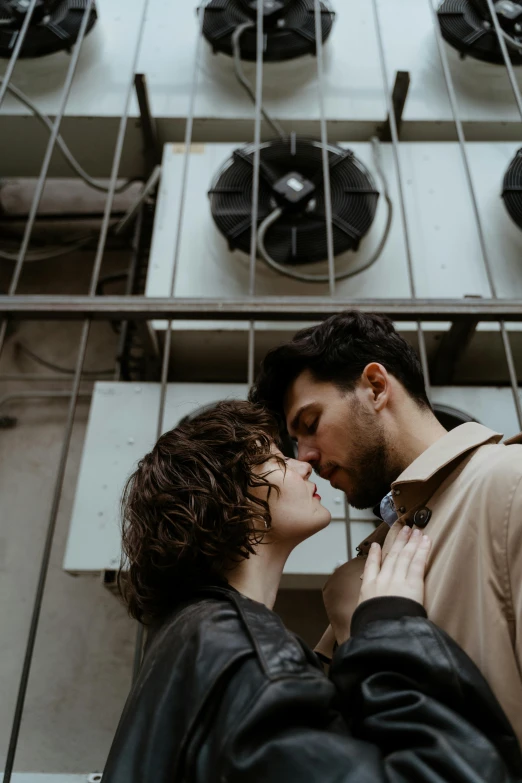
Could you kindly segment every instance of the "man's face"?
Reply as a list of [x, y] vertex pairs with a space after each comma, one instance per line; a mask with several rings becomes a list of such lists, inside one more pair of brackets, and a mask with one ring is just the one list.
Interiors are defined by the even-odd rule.
[[369, 508], [380, 502], [400, 472], [393, 469], [384, 429], [378, 416], [371, 405], [369, 395], [357, 387], [352, 391], [344, 392], [332, 383], [315, 380], [308, 371], [303, 371], [289, 388], [285, 398], [285, 412], [288, 432], [298, 443], [298, 459], [309, 462], [320, 476], [329, 480], [334, 488], [344, 491], [350, 504], [356, 508]]

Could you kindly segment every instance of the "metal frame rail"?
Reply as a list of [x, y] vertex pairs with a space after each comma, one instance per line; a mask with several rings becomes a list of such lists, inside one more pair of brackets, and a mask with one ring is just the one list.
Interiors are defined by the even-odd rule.
[[[175, 298], [176, 274], [180, 249], [202, 40], [202, 25], [205, 2], [199, 9], [199, 24], [185, 134], [182, 186], [169, 296], [161, 299], [142, 296], [95, 296], [108, 233], [111, 213], [122, 152], [132, 92], [136, 77], [141, 88], [141, 104], [146, 105], [145, 79], [135, 74], [150, 0], [142, 0], [142, 12], [124, 108], [119, 127], [105, 208], [87, 296], [31, 296], [16, 293], [31, 238], [50, 164], [74, 78], [93, 0], [89, 0], [65, 78], [59, 110], [54, 120], [8, 293], [0, 297], [0, 355], [4, 346], [8, 320], [79, 320], [83, 322], [74, 376], [69, 396], [69, 405], [48, 519], [47, 530], [15, 708], [3, 781], [11, 781], [31, 666], [77, 404], [81, 391], [82, 372], [91, 323], [95, 320], [140, 321], [168, 319], [161, 371], [161, 386], [156, 433], [159, 438], [163, 428], [172, 339], [172, 322], [180, 319], [249, 320], [247, 374], [249, 384], [253, 382], [255, 366], [255, 321], [259, 320], [275, 322], [322, 319], [348, 308], [385, 314], [396, 321], [416, 321], [421, 360], [429, 390], [429, 370], [422, 321], [450, 321], [468, 336], [479, 321], [499, 322], [516, 411], [522, 430], [522, 412], [512, 351], [505, 321], [522, 321], [522, 299], [498, 299], [466, 153], [466, 144], [451, 75], [432, 0], [428, 0], [433, 18], [435, 36], [452, 110], [491, 294], [491, 299], [419, 299], [416, 292], [408, 222], [402, 181], [398, 124], [388, 74], [377, 0], [372, 0], [372, 10], [387, 108], [411, 295], [410, 299], [350, 299], [338, 297], [335, 290], [335, 266], [327, 144], [327, 125], [324, 107], [324, 70], [320, 0], [313, 0], [317, 46], [317, 79], [323, 164], [330, 297], [255, 297], [257, 251], [255, 229], [257, 225], [263, 82], [263, 24], [262, 5], [258, 3], [254, 136], [254, 188], [250, 258], [249, 297], [223, 300]], [[32, 0], [0, 88], [0, 105], [14, 71], [37, 0]], [[518, 108], [522, 119], [522, 101], [492, 0], [487, 0]], [[145, 135], [156, 147], [149, 151], [149, 169], [157, 160], [158, 152], [153, 119]], [[139, 667], [142, 645], [141, 629], [136, 644], [135, 675]]]

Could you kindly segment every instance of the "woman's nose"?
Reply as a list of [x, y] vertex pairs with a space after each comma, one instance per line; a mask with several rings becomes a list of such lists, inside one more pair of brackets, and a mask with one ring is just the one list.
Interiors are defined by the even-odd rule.
[[300, 461], [302, 460], [291, 459], [289, 461], [291, 468], [300, 474], [304, 479], [308, 479], [312, 472], [312, 466], [308, 462]]

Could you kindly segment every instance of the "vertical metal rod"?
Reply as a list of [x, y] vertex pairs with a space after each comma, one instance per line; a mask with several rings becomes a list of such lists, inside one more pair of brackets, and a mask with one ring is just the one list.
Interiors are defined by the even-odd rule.
[[324, 66], [322, 32], [322, 18], [320, 0], [314, 0], [314, 11], [316, 46], [317, 70], [318, 98], [320, 114], [320, 124], [324, 189], [324, 197], [326, 228], [329, 286], [330, 296], [335, 296], [336, 283], [332, 216], [332, 206], [329, 163], [327, 126], [324, 103]]
[[51, 160], [59, 133], [60, 127], [67, 103], [78, 63], [82, 45], [86, 32], [93, 0], [88, 0], [82, 19], [81, 26], [68, 69], [58, 110], [48, 142], [41, 170], [32, 202], [27, 223], [14, 272], [11, 281], [8, 294], [13, 296], [17, 287], [37, 214], [44, 188]]
[[[44, 189], [50, 163], [60, 128], [61, 123], [78, 63], [81, 49], [86, 32], [93, 0], [88, 0], [67, 73], [59, 107], [48, 142], [42, 166], [33, 198], [18, 257], [8, 291], [8, 295], [14, 295], [19, 281], [26, 253], [29, 245], [36, 216]], [[7, 329], [7, 323], [4, 319], [0, 325], [0, 356], [4, 346]], [[7, 90], [7, 83], [4, 78], [4, 85]]]
[[[472, 205], [484, 266], [492, 298], [497, 300], [498, 296], [486, 243], [480, 214], [472, 178], [466, 147], [466, 141], [461, 120], [460, 119], [457, 101], [447, 55], [442, 38], [436, 12], [431, 0], [427, 0], [431, 15], [438, 52], [445, 81], [460, 148], [464, 170]], [[522, 407], [518, 387], [518, 382], [510, 340], [504, 321], [500, 321], [500, 330], [507, 363], [515, 408], [520, 429], [522, 429]], [[504, 43], [501, 34], [498, 42]]]
[[[133, 292], [142, 249], [142, 235], [145, 206], [142, 204], [138, 210], [133, 234], [131, 256], [125, 289], [125, 295], [131, 296]], [[113, 380], [120, 381], [122, 376], [122, 360], [129, 333], [130, 321], [122, 321], [120, 327], [120, 333], [118, 347], [118, 355]]]
[[[413, 264], [410, 238], [402, 179], [399, 151], [399, 140], [395, 110], [393, 103], [388, 75], [381, 29], [377, 4], [377, 0], [372, 0], [372, 7], [376, 34], [378, 45], [380, 65], [388, 114], [394, 162], [396, 173], [399, 196], [401, 217], [406, 253], [409, 284], [412, 298], [416, 299], [417, 295], [413, 269]], [[428, 398], [431, 394], [431, 387], [425, 337], [420, 320], [417, 325], [420, 358], [422, 366]]]
[[[254, 155], [251, 224], [250, 261], [249, 294], [252, 298], [255, 294], [257, 250], [257, 228], [259, 208], [259, 181], [260, 159], [263, 75], [264, 32], [263, 27], [263, 5], [260, 1], [257, 6], [256, 31], [256, 73], [255, 96], [254, 135]], [[249, 323], [248, 341], [247, 376], [249, 389], [254, 384], [255, 328], [255, 323], [252, 319]]]
[[[194, 56], [188, 114], [185, 127], [184, 146], [184, 156], [181, 183], [180, 203], [177, 222], [176, 236], [174, 250], [172, 274], [169, 297], [174, 298], [178, 262], [181, 244], [182, 228], [185, 206], [185, 202], [188, 179], [191, 144], [198, 78], [204, 14], [207, 3], [205, 3], [198, 8], [198, 34]], [[166, 401], [166, 396], [172, 337], [172, 319], [167, 324], [162, 365], [160, 396], [156, 435], [158, 439], [162, 433]]]
[[247, 369], [247, 382], [250, 390], [254, 384], [255, 378], [255, 322], [250, 320], [248, 335], [248, 346]]
[[30, 25], [31, 19], [38, 0], [32, 0], [26, 12], [22, 27], [19, 32], [13, 52], [8, 63], [6, 71], [0, 84], [0, 107], [2, 104], [6, 93], [15, 68]]
[[429, 400], [431, 400], [431, 396], [432, 392], [431, 387], [431, 383], [425, 336], [423, 331], [421, 322], [417, 321], [417, 331], [419, 351], [420, 360], [424, 376], [426, 393]]
[[[62, 490], [69, 447], [73, 429], [74, 417], [81, 381], [81, 367], [77, 366], [72, 387], [66, 426], [65, 436], [61, 451], [52, 502], [33, 606], [33, 608], [20, 679], [4, 771], [3, 783], [10, 783], [15, 759], [29, 678], [42, 604], [52, 547], [59, 504]], [[84, 353], [88, 338], [89, 330], [89, 322], [85, 322], [81, 336], [80, 351]]]
[[351, 513], [349, 504], [345, 494], [344, 496], [345, 518], [346, 536], [347, 556], [347, 560], [352, 560], [352, 548], [351, 525]]
[[[188, 179], [190, 154], [197, 89], [204, 14], [207, 3], [203, 3], [198, 9], [198, 34], [194, 56], [188, 114], [185, 127], [184, 146], [184, 155], [181, 184], [180, 204], [178, 214], [171, 283], [169, 292], [170, 298], [174, 298], [176, 275], [181, 244], [181, 239], [185, 202], [185, 197]], [[172, 338], [172, 319], [167, 324], [163, 351], [157, 424], [156, 429], [156, 441], [160, 437], [163, 431]], [[133, 668], [133, 684], [138, 676], [141, 664], [145, 635], [145, 627], [140, 623], [137, 630]]]
[[520, 91], [504, 37], [502, 29], [498, 20], [498, 17], [492, 0], [487, 0], [488, 8], [491, 14], [496, 33], [501, 50], [508, 75], [519, 113], [522, 120], [522, 99]]
[[[4, 774], [3, 783], [10, 783], [13, 769], [35, 644], [57, 519], [61, 498], [76, 409], [90, 329], [90, 320], [86, 319], [83, 324], [63, 441], [59, 461], [41, 564], [28, 637], [13, 720]], [[113, 203], [133, 85], [133, 78], [141, 45], [146, 13], [150, 0], [144, 0], [143, 9], [132, 67], [132, 76], [130, 80], [123, 114], [120, 123], [100, 239], [90, 285], [89, 296], [95, 296], [100, 266]], [[89, 2], [85, 10], [80, 33], [77, 42], [81, 47], [81, 31], [85, 32], [85, 24], [93, 2]]]

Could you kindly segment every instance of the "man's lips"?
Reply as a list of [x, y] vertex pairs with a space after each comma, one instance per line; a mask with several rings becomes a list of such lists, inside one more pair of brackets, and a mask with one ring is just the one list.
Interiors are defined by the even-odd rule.
[[321, 472], [320, 473], [321, 478], [331, 482], [331, 480], [335, 473], [338, 469], [338, 466], [335, 466]]

